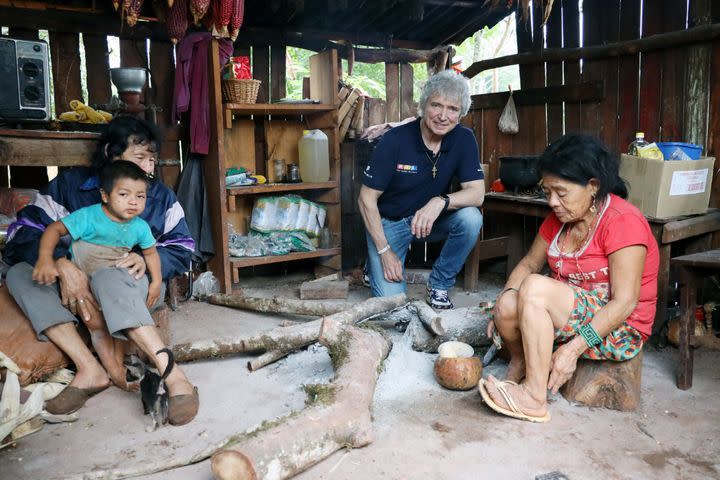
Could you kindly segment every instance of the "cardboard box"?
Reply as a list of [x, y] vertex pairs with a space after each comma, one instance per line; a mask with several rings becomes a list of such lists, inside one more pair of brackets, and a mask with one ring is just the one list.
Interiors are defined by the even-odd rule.
[[715, 157], [703, 157], [699, 160], [669, 161], [661, 161], [622, 154], [620, 166], [620, 176], [628, 183], [629, 191], [628, 200], [647, 216], [659, 218], [706, 213], [709, 203]]

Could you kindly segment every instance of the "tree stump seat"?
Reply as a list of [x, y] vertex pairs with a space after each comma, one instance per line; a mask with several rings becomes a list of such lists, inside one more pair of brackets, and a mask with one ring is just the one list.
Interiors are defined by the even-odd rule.
[[568, 382], [562, 387], [561, 392], [565, 399], [588, 406], [606, 408], [623, 411], [632, 411], [636, 409], [640, 400], [640, 393], [643, 356], [642, 349], [635, 357], [630, 360], [622, 362], [608, 361], [597, 361], [580, 359], [574, 374]]

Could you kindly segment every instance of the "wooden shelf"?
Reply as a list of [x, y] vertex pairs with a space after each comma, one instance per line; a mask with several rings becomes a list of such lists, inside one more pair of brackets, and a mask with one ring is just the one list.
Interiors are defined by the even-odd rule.
[[310, 252], [298, 252], [285, 255], [281, 255], [257, 257], [230, 257], [229, 262], [233, 267], [238, 268], [268, 264], [282, 262], [321, 257], [341, 254], [341, 247], [335, 247], [337, 248], [320, 249]]
[[337, 188], [340, 184], [336, 181], [329, 181], [327, 182], [312, 182], [290, 183], [278, 183], [237, 187], [227, 189], [227, 196], [236, 196], [257, 194], [270, 193], [278, 193], [292, 191], [319, 189], [328, 189]]
[[266, 104], [244, 104], [224, 103], [224, 108], [233, 114], [244, 115], [297, 115], [322, 113], [338, 109], [336, 106], [328, 104], [296, 104], [288, 103]]

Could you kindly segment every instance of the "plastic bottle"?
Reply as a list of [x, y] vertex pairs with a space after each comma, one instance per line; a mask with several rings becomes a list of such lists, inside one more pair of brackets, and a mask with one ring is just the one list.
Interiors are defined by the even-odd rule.
[[644, 139], [644, 132], [637, 132], [635, 136], [635, 140], [629, 144], [628, 149], [628, 155], [638, 156], [638, 149], [646, 146], [650, 144]]
[[329, 148], [328, 137], [320, 130], [316, 129], [311, 131], [305, 130], [303, 136], [299, 141], [299, 167], [301, 180], [304, 182], [328, 182], [330, 177], [329, 154]]

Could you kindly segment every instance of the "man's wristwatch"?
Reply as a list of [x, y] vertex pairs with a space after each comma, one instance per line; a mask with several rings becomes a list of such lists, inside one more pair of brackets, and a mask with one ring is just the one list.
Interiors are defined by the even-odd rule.
[[444, 213], [448, 208], [450, 204], [450, 199], [448, 195], [446, 194], [442, 194], [438, 196], [445, 202], [445, 203], [441, 213]]

